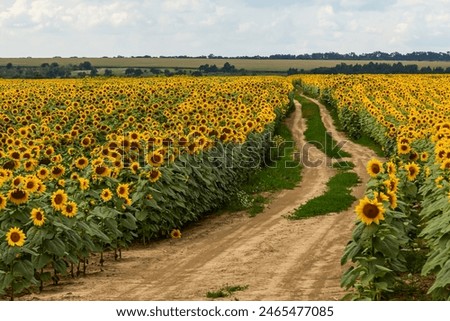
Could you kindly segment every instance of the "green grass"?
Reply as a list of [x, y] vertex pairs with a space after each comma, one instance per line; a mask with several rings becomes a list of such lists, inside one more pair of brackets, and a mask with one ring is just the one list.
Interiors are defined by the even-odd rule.
[[327, 182], [327, 191], [322, 195], [312, 199], [303, 205], [296, 209], [294, 213], [289, 217], [292, 219], [299, 219], [336, 212], [340, 212], [349, 208], [356, 199], [351, 193], [351, 188], [359, 182], [359, 178], [355, 172], [344, 172], [340, 171]]
[[352, 139], [352, 141], [368, 148], [372, 150], [380, 157], [384, 157], [386, 156], [379, 144], [378, 144], [370, 137], [364, 134], [358, 139]]
[[248, 287], [248, 285], [242, 286], [239, 285], [235, 286], [228, 286], [224, 287], [217, 291], [208, 291], [206, 295], [207, 298], [211, 298], [213, 299], [227, 297], [238, 291], [243, 291], [247, 289]]
[[340, 149], [337, 142], [333, 139], [329, 133], [327, 133], [326, 129], [321, 119], [319, 107], [315, 103], [308, 99], [302, 96], [297, 95], [296, 98], [302, 105], [302, 116], [306, 119], [307, 123], [307, 128], [304, 132], [305, 137], [308, 142], [314, 145], [323, 152], [329, 157], [338, 159], [344, 157], [350, 157], [350, 154]]

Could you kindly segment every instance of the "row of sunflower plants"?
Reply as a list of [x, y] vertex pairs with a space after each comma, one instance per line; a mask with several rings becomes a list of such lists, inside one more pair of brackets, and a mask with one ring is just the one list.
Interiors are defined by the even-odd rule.
[[450, 95], [447, 75], [340, 75], [336, 76], [305, 76], [301, 78], [306, 90], [313, 88], [331, 105], [337, 109], [341, 122], [348, 125], [345, 129], [350, 133], [360, 131], [371, 137], [382, 147], [390, 159], [385, 163], [373, 159], [368, 165], [368, 172], [372, 177], [367, 186], [366, 196], [360, 201], [355, 210], [358, 218], [352, 237], [342, 258], [343, 265], [350, 262], [351, 266], [343, 276], [342, 283], [343, 287], [356, 289], [352, 296], [357, 299], [385, 299], [399, 286], [408, 283], [408, 276], [419, 273], [433, 282], [426, 293], [435, 300], [450, 300], [450, 248], [448, 223], [450, 192], [449, 178], [450, 162]]
[[121, 256], [121, 250], [137, 239], [146, 242], [154, 238], [181, 235], [179, 229], [218, 207], [234, 193], [250, 171], [264, 165], [265, 156], [271, 147], [274, 122], [286, 113], [289, 103], [288, 94], [293, 86], [280, 77], [235, 77], [199, 78], [182, 77], [178, 78], [57, 80], [37, 81], [0, 80], [0, 142], [0, 235], [4, 235], [0, 247], [0, 293], [7, 294], [12, 298], [26, 289], [43, 286], [48, 282], [58, 283], [62, 275], [83, 273], [88, 259], [95, 253], [100, 253], [100, 263], [103, 264], [103, 250], [114, 250], [117, 258]]

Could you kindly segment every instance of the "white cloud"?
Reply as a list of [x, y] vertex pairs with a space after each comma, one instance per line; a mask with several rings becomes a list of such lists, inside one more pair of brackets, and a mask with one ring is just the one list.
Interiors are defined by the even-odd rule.
[[1, 0], [0, 5], [0, 56], [11, 56], [78, 56], [153, 55], [203, 55], [211, 53], [219, 55], [265, 55], [279, 53], [297, 53], [327, 51], [352, 52], [391, 51], [440, 50], [447, 51], [450, 40], [448, 33], [450, 26], [450, 0], [437, 0], [431, 3], [425, 0], [373, 0], [361, 1], [339, 0], [323, 0], [315, 2], [303, 0], [166, 0], [64, 0]]

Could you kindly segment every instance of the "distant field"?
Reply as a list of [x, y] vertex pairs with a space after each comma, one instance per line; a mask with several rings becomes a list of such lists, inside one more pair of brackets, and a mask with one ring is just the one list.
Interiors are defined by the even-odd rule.
[[[70, 64], [74, 65], [78, 65], [83, 62], [88, 61], [97, 68], [126, 68], [130, 67], [137, 68], [149, 68], [153, 67], [161, 69], [168, 68], [194, 69], [205, 64], [221, 66], [227, 61], [238, 69], [244, 69], [252, 71], [284, 72], [290, 68], [294, 68], [308, 70], [319, 67], [333, 67], [338, 64], [342, 63], [351, 64], [365, 64], [371, 61], [339, 60], [270, 60], [248, 59], [218, 59], [196, 58], [0, 58], [0, 66], [4, 66], [9, 63], [26, 67], [39, 66], [44, 63], [51, 63], [56, 62], [61, 66]], [[412, 64], [417, 64], [419, 68], [430, 66], [431, 68], [440, 67], [446, 68], [450, 66], [450, 61], [401, 61], [403, 65]], [[380, 63], [387, 63], [392, 64], [398, 61], [373, 61]]]

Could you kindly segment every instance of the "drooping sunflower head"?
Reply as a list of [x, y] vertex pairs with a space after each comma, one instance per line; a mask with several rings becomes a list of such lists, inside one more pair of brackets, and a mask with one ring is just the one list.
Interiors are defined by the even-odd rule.
[[380, 220], [384, 220], [384, 213], [385, 211], [382, 203], [378, 202], [378, 199], [370, 200], [367, 196], [360, 200], [359, 204], [356, 206], [355, 210], [359, 219], [367, 225], [369, 225], [374, 222], [379, 225]]
[[390, 175], [394, 175], [396, 172], [396, 166], [392, 161], [388, 161], [390, 162], [385, 163], [386, 167], [386, 172]]
[[8, 197], [11, 202], [16, 205], [20, 205], [28, 202], [29, 193], [26, 191], [22, 189], [16, 188], [17, 189], [13, 189], [8, 192]]
[[162, 174], [161, 173], [159, 169], [153, 169], [148, 173], [148, 177], [149, 181], [153, 183], [159, 180]]
[[110, 168], [104, 165], [99, 165], [94, 167], [94, 172], [96, 176], [105, 177], [110, 176], [111, 172]]
[[367, 166], [367, 170], [368, 174], [372, 177], [378, 177], [376, 176], [384, 171], [382, 164], [382, 162], [377, 159], [372, 159], [368, 162]]
[[59, 164], [54, 166], [51, 169], [51, 174], [54, 179], [57, 179], [61, 177], [65, 172], [65, 167]]
[[6, 239], [9, 246], [16, 246], [21, 247], [23, 246], [25, 242], [26, 236], [22, 229], [15, 227], [13, 227], [9, 229], [9, 230], [6, 234]]
[[387, 197], [388, 196], [391, 209], [396, 209], [398, 205], [397, 202], [397, 197], [396, 193], [392, 191], [388, 191], [387, 193]]
[[35, 226], [42, 226], [44, 223], [46, 219], [44, 211], [40, 208], [33, 208], [31, 212], [31, 218]]
[[164, 155], [159, 151], [154, 151], [156, 152], [149, 153], [147, 156], [147, 161], [151, 166], [156, 167], [161, 166], [164, 162]]

